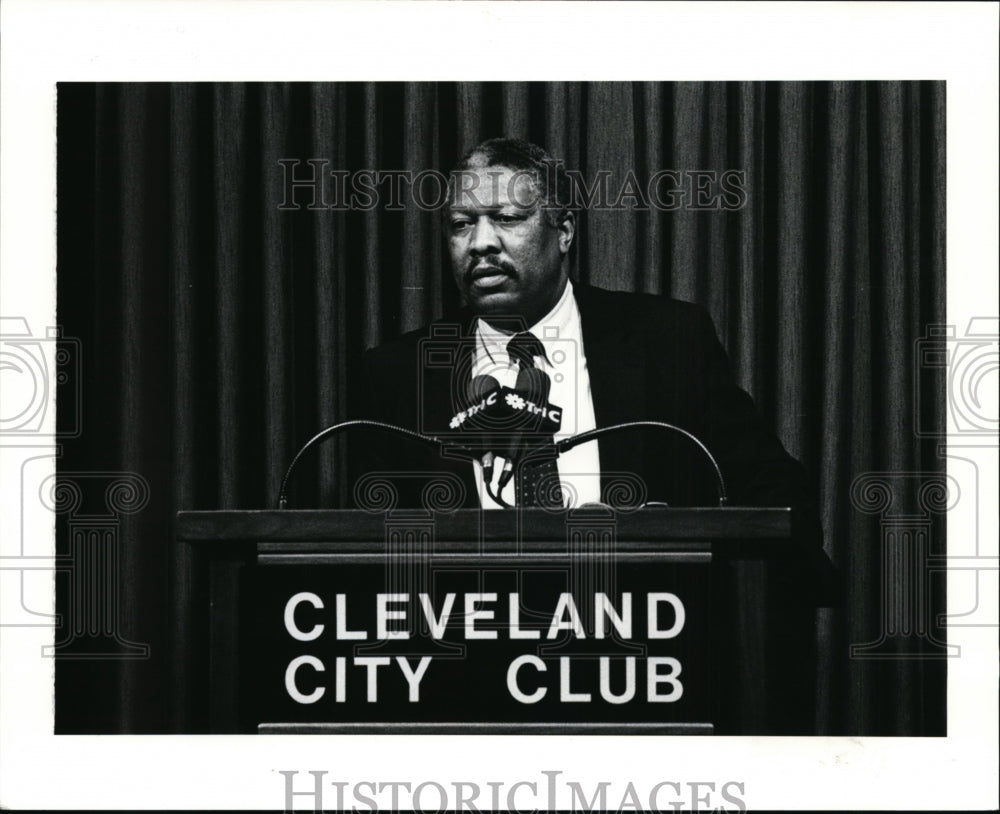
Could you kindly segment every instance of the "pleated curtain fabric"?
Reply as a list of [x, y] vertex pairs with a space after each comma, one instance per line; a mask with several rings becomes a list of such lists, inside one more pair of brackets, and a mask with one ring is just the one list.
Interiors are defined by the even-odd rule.
[[[58, 91], [58, 320], [65, 334], [82, 341], [81, 436], [65, 443], [58, 471], [136, 472], [150, 483], [150, 503], [121, 521], [121, 616], [127, 637], [151, 645], [149, 660], [57, 663], [57, 732], [186, 732], [200, 713], [192, 704], [194, 627], [187, 607], [205, 584], [172, 529], [177, 509], [272, 508], [285, 465], [310, 434], [347, 416], [360, 387], [359, 362], [364, 350], [426, 323], [457, 303], [437, 213], [414, 206], [311, 210], [308, 190], [300, 187], [284, 209], [290, 159], [295, 179], [323, 173], [329, 205], [335, 191], [330, 171], [447, 171], [466, 148], [485, 138], [506, 134], [540, 143], [585, 178], [646, 179], [661, 170], [741, 171], [746, 198], [736, 210], [595, 208], [582, 214], [572, 261], [575, 278], [605, 288], [659, 293], [701, 303], [710, 311], [740, 381], [788, 448], [815, 478], [828, 553], [847, 577], [846, 607], [815, 612], [815, 733], [923, 735], [944, 734], [946, 664], [940, 659], [880, 660], [850, 657], [849, 646], [879, 638], [885, 592], [880, 518], [852, 504], [851, 485], [866, 472], [932, 473], [944, 470], [933, 439], [916, 433], [913, 402], [920, 386], [914, 343], [945, 316], [945, 90], [943, 82], [612, 83], [60, 84]], [[295, 506], [347, 498], [345, 445], [331, 445], [298, 475]], [[944, 392], [922, 397], [923, 420], [944, 424]], [[914, 479], [895, 499], [913, 509], [920, 483]], [[944, 522], [936, 517], [931, 538], [937, 553], [944, 551]]]

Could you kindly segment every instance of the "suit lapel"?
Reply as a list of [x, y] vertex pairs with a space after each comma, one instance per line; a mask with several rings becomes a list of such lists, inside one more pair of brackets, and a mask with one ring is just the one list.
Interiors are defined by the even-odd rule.
[[[582, 331], [597, 428], [645, 418], [647, 397], [644, 371], [646, 348], [631, 335], [629, 316], [616, 307], [615, 298], [600, 290], [574, 283], [574, 292], [581, 315]], [[642, 469], [641, 432], [625, 431], [606, 436], [598, 440], [600, 456], [602, 491], [615, 472], [636, 472]]]

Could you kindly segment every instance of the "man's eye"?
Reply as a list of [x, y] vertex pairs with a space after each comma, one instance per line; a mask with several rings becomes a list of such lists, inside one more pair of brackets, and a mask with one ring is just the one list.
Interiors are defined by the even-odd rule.
[[460, 232], [471, 226], [471, 221], [467, 220], [454, 220], [450, 222], [450, 227], [453, 232]]
[[499, 214], [494, 218], [498, 223], [505, 224], [511, 224], [520, 222], [525, 219], [521, 215]]

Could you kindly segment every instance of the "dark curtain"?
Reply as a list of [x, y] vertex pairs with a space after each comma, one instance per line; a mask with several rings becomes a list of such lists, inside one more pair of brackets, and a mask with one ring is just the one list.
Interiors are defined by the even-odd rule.
[[[315, 158], [321, 170], [447, 170], [467, 146], [501, 133], [541, 143], [585, 176], [648, 177], [658, 170], [745, 170], [746, 205], [735, 211], [590, 211], [585, 214], [572, 261], [577, 279], [607, 288], [653, 292], [699, 302], [710, 310], [739, 380], [789, 449], [815, 477], [828, 553], [847, 578], [845, 607], [815, 612], [817, 659], [815, 731], [820, 734], [945, 734], [945, 663], [937, 657], [885, 658], [885, 652], [848, 649], [880, 639], [896, 572], [885, 563], [886, 516], [920, 514], [921, 477], [943, 472], [933, 439], [917, 432], [915, 415], [938, 429], [943, 421], [943, 392], [924, 393], [915, 361], [915, 342], [945, 317], [945, 91], [940, 82], [816, 83], [618, 83], [60, 84], [58, 95], [58, 318], [65, 335], [81, 339], [81, 436], [66, 441], [58, 466], [64, 480], [82, 472], [135, 472], [149, 484], [149, 504], [119, 519], [122, 636], [150, 647], [148, 658], [57, 660], [57, 732], [184, 732], [193, 721], [191, 645], [199, 635], [186, 609], [200, 578], [172, 530], [177, 509], [272, 508], [283, 468], [307, 436], [347, 416], [364, 350], [439, 316], [455, 302], [437, 215], [409, 204], [398, 211], [310, 210], [310, 189], [298, 188], [287, 210], [284, 159], [297, 159], [296, 178], [309, 176]], [[344, 494], [345, 451], [328, 447], [295, 496], [301, 506], [326, 493]], [[880, 511], [865, 473], [883, 473], [895, 511]], [[943, 520], [930, 513], [930, 546], [943, 554]]]

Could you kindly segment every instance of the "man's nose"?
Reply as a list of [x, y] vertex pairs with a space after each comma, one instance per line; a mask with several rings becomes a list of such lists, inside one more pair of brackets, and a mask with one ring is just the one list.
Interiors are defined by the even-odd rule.
[[500, 248], [499, 237], [494, 225], [488, 217], [481, 217], [476, 220], [471, 237], [470, 246], [471, 252], [475, 254], [489, 254], [498, 252]]

